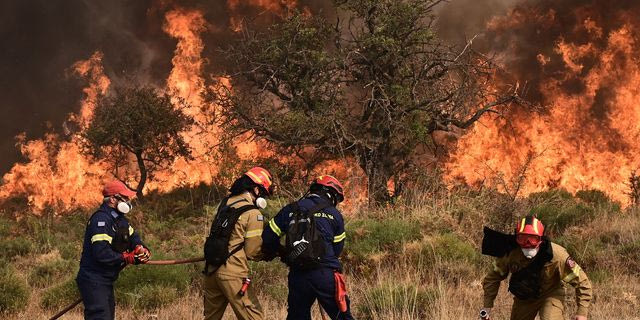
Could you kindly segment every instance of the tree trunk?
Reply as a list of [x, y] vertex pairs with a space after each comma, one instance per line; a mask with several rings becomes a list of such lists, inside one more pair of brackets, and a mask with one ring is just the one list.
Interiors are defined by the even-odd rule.
[[146, 183], [147, 177], [147, 170], [146, 166], [142, 157], [142, 151], [138, 151], [135, 153], [140, 173], [140, 177], [136, 190], [136, 195], [138, 199], [142, 199], [143, 197], [143, 189]]
[[390, 199], [387, 183], [393, 174], [389, 166], [389, 155], [383, 154], [376, 152], [367, 152], [367, 154], [362, 154], [360, 157], [360, 165], [367, 175], [367, 182], [368, 200], [370, 204], [378, 204], [388, 202]]

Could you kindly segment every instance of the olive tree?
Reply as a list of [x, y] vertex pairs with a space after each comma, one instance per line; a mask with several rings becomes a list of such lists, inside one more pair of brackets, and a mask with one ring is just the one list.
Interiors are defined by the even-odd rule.
[[272, 144], [282, 154], [299, 156], [310, 163], [345, 157], [353, 158], [367, 175], [369, 200], [382, 201], [388, 198], [387, 183], [392, 178], [398, 183], [415, 163], [417, 150], [433, 147], [432, 133], [438, 130], [448, 131], [468, 128], [485, 114], [520, 101], [514, 89], [495, 81], [496, 67], [490, 58], [472, 51], [470, 43], [460, 48], [439, 40], [432, 27], [436, 18], [433, 10], [442, 0], [335, 0], [336, 16], [329, 19], [319, 15], [313, 16], [303, 13], [293, 13], [267, 30], [259, 31], [246, 28], [241, 39], [224, 50], [232, 65], [226, 72], [232, 83], [217, 82], [207, 96], [221, 106], [226, 133], [232, 135], [250, 132]]
[[139, 198], [143, 196], [142, 192], [148, 178], [153, 177], [153, 172], [170, 164], [179, 156], [190, 158], [191, 152], [188, 144], [181, 134], [193, 124], [193, 119], [182, 112], [183, 101], [149, 87], [133, 87], [114, 90], [111, 95], [103, 97], [98, 101], [93, 118], [83, 134], [85, 145], [85, 152], [98, 159], [102, 159], [108, 163], [116, 170], [129, 162], [127, 158], [134, 155], [138, 170], [138, 182], [135, 189]]

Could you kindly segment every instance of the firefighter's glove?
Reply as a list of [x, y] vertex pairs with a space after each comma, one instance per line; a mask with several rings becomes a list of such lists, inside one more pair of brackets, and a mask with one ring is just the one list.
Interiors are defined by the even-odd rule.
[[135, 264], [136, 264], [136, 261], [134, 252], [124, 252], [123, 254], [123, 258], [126, 265]]
[[135, 264], [143, 264], [147, 263], [150, 259], [151, 255], [150, 251], [145, 247], [141, 245], [137, 245], [134, 250], [133, 252], [135, 260]]

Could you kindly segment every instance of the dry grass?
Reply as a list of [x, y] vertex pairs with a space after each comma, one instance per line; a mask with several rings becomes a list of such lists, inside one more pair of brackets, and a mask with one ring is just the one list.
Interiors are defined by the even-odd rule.
[[[357, 319], [396, 320], [441, 319], [474, 319], [482, 303], [481, 280], [492, 259], [478, 255], [482, 224], [504, 229], [536, 203], [526, 200], [514, 202], [491, 192], [461, 192], [451, 193], [435, 189], [413, 201], [401, 201], [390, 207], [349, 213], [348, 227], [358, 225], [361, 230], [346, 230], [350, 232], [361, 232], [362, 237], [347, 243], [347, 250], [343, 256], [354, 314]], [[610, 204], [593, 206], [594, 218], [577, 221], [552, 236], [566, 246], [593, 280], [595, 294], [590, 319], [640, 319], [640, 210], [621, 210]], [[251, 287], [257, 290], [267, 319], [286, 319], [286, 272], [283, 265], [275, 262], [254, 264], [254, 283]], [[196, 281], [175, 301], [155, 310], [138, 310], [121, 304], [117, 310], [118, 319], [197, 319], [202, 317], [202, 298], [199, 292], [199, 282], [195, 276]], [[396, 220], [409, 221], [420, 226], [420, 236], [405, 240], [397, 239], [368, 228], [368, 222], [376, 219], [391, 223]], [[42, 310], [39, 303], [45, 289], [34, 287], [25, 311], [2, 319], [40, 319], [53, 314], [56, 310]], [[12, 262], [25, 278], [38, 263], [59, 258], [59, 254], [53, 249], [48, 252], [13, 258]], [[508, 319], [512, 300], [504, 284], [492, 313], [494, 319]], [[178, 231], [171, 234], [173, 244], [200, 246], [201, 242], [193, 232]], [[352, 250], [372, 249], [355, 242], [376, 240], [379, 236], [384, 246], [364, 256]], [[575, 306], [573, 293], [568, 288], [566, 318], [572, 317]], [[552, 197], [549, 203], [563, 209], [575, 207], [575, 201], [567, 203]], [[82, 319], [80, 306], [62, 319]], [[235, 319], [229, 307], [224, 319]], [[314, 319], [320, 319], [317, 306], [313, 306]], [[184, 226], [197, 231], [201, 226]], [[168, 251], [176, 248], [161, 248]]]

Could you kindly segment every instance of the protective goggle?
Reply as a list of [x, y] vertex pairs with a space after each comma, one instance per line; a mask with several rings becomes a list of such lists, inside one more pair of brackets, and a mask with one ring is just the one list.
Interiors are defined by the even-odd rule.
[[130, 198], [123, 195], [117, 194], [112, 196], [119, 201], [126, 202], [130, 202]]
[[516, 237], [516, 241], [520, 247], [525, 248], [537, 248], [540, 244], [542, 242], [542, 238], [541, 237], [537, 235], [525, 234], [518, 234]]

